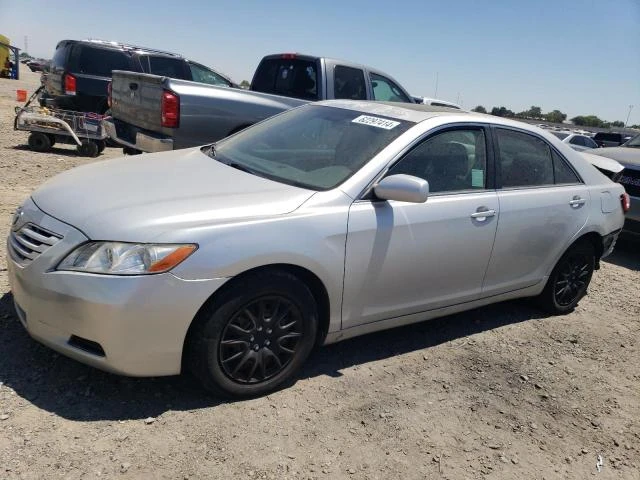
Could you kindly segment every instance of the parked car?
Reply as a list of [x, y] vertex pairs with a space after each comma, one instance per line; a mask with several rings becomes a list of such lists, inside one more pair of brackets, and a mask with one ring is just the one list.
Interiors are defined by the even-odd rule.
[[435, 106], [452, 108], [457, 109], [462, 109], [462, 107], [455, 103], [443, 100], [433, 98], [417, 96], [413, 97], [415, 103]]
[[594, 135], [593, 139], [599, 147], [615, 147], [620, 145], [624, 143], [629, 140], [628, 136], [627, 134], [611, 132], [598, 132]]
[[640, 135], [637, 135], [619, 147], [601, 148], [592, 151], [593, 154], [615, 160], [621, 164], [624, 168], [618, 181], [622, 184], [631, 199], [631, 204], [630, 209], [626, 216], [624, 228], [625, 233], [636, 236], [640, 236]]
[[127, 70], [135, 72], [144, 72], [227, 87], [235, 85], [229, 78], [200, 64], [193, 62], [173, 53], [114, 42], [95, 40], [64, 40], [58, 43], [45, 83], [47, 96], [46, 105], [76, 111], [103, 113], [108, 109], [108, 87], [113, 70]]
[[389, 74], [361, 65], [334, 59], [296, 54], [276, 54], [264, 57], [256, 70], [249, 90], [232, 90], [195, 84], [173, 78], [122, 72], [114, 72], [112, 90], [112, 118], [105, 122], [105, 127], [112, 140], [134, 151], [155, 152], [190, 147], [221, 139], [273, 115], [308, 102], [329, 99], [375, 100], [414, 103], [412, 98]]
[[417, 105], [357, 101], [328, 101], [293, 109], [209, 146], [89, 164], [58, 175], [33, 192], [15, 215], [8, 242], [8, 274], [19, 319], [33, 337], [69, 357], [111, 372], [137, 376], [173, 375], [189, 368], [211, 392], [235, 396], [261, 395], [291, 380], [314, 347], [362, 334], [445, 315], [513, 298], [534, 296], [549, 312], [561, 314], [571, 311], [584, 295], [601, 257], [611, 253], [624, 220], [625, 190], [592, 167], [576, 151], [534, 127], [498, 117]]
[[47, 68], [49, 66], [49, 62], [45, 60], [30, 60], [26, 62], [27, 67], [33, 72], [44, 72]]
[[578, 134], [565, 132], [557, 132], [553, 131], [551, 133], [560, 139], [564, 143], [568, 144], [572, 148], [577, 151], [583, 151], [598, 148], [598, 144], [591, 138], [585, 135]]

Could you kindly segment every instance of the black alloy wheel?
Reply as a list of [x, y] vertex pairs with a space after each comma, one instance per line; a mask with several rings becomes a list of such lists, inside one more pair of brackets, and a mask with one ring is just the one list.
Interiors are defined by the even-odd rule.
[[292, 381], [315, 345], [318, 328], [318, 310], [315, 298], [308, 286], [297, 277], [287, 271], [268, 269], [238, 277], [229, 282], [206, 303], [196, 317], [187, 337], [185, 357], [189, 371], [197, 377], [205, 389], [217, 395], [227, 397], [253, 397], [268, 393]]
[[570, 305], [578, 299], [586, 289], [592, 273], [592, 259], [583, 254], [578, 253], [568, 256], [559, 266], [558, 275], [556, 276], [553, 289], [556, 303], [561, 306], [565, 307]]
[[581, 299], [585, 296], [595, 268], [595, 249], [591, 242], [582, 240], [570, 247], [563, 255], [555, 266], [543, 291], [538, 298], [538, 302], [542, 308], [554, 314], [560, 314], [567, 313], [573, 310]]
[[259, 383], [271, 378], [283, 370], [290, 362], [295, 355], [302, 333], [302, 318], [300, 310], [286, 298], [278, 296], [258, 298], [243, 307], [228, 323], [222, 334], [219, 351], [219, 361], [224, 372], [231, 380], [244, 384]]

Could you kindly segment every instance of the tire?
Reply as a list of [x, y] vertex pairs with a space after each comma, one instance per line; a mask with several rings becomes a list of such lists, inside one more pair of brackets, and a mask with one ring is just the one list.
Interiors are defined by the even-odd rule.
[[106, 147], [106, 143], [104, 140], [100, 140], [96, 142], [98, 147], [98, 153], [102, 153]]
[[94, 142], [89, 140], [84, 140], [86, 141], [82, 141], [81, 145], [77, 147], [77, 151], [79, 155], [87, 157], [97, 157], [99, 154], [99, 149], [98, 145]]
[[28, 141], [29, 147], [33, 150], [39, 152], [48, 152], [51, 148], [51, 141], [48, 135], [44, 133], [38, 132], [34, 132], [29, 135]]
[[571, 312], [577, 305], [581, 298], [585, 296], [595, 267], [595, 249], [589, 241], [580, 241], [569, 248], [563, 255], [555, 266], [543, 291], [538, 298], [538, 304], [547, 311], [553, 314], [563, 314]]
[[226, 397], [253, 397], [271, 392], [292, 379], [307, 358], [313, 348], [318, 327], [317, 305], [308, 287], [296, 277], [288, 273], [274, 270], [255, 274], [239, 280], [216, 296], [199, 312], [189, 336], [187, 347], [188, 368], [199, 380], [205, 389], [216, 395]]
[[56, 139], [55, 135], [52, 134], [48, 134], [48, 137], [50, 141], [51, 146], [54, 146], [56, 143]]

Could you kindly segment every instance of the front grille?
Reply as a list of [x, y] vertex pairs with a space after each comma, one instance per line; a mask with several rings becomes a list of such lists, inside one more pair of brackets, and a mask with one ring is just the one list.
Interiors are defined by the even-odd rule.
[[9, 250], [14, 259], [20, 264], [25, 265], [33, 261], [41, 254], [61, 240], [61, 236], [46, 230], [31, 223], [27, 223], [19, 229], [10, 233], [9, 240]]
[[619, 183], [623, 185], [627, 193], [631, 196], [636, 197], [640, 197], [640, 171], [627, 168], [625, 168], [622, 173], [622, 175], [619, 180]]

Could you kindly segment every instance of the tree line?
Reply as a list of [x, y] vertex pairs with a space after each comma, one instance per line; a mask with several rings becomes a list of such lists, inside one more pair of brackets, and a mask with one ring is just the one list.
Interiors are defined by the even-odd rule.
[[[503, 117], [524, 119], [545, 121], [553, 123], [562, 123], [568, 118], [566, 114], [556, 109], [544, 114], [539, 106], [533, 106], [528, 110], [517, 113], [503, 106], [497, 107], [493, 107], [490, 112], [480, 104], [471, 110], [480, 113], [488, 113], [492, 115]], [[617, 127], [625, 127], [624, 122], [620, 121], [607, 122], [594, 115], [582, 115], [571, 118], [570, 121], [577, 126], [582, 126], [606, 128]], [[629, 128], [640, 128], [640, 125], [634, 125]]]

